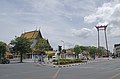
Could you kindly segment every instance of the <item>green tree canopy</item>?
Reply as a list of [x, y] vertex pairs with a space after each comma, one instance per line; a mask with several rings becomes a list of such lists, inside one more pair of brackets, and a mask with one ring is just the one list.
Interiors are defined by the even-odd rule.
[[51, 46], [50, 45], [47, 40], [43, 39], [40, 39], [36, 45], [35, 48], [35, 50], [42, 52], [49, 51], [47, 50], [52, 50]]
[[[83, 46], [75, 45], [75, 47], [73, 49], [76, 54], [77, 55], [83, 52], [84, 51], [90, 52], [89, 53], [89, 55], [93, 58], [95, 58], [95, 55], [98, 55], [98, 48], [94, 46]], [[100, 46], [100, 56], [102, 56], [106, 55], [106, 49], [104, 47]]]
[[106, 55], [106, 49], [104, 47], [100, 46], [100, 56]]
[[77, 55], [81, 53], [82, 51], [79, 45], [75, 45], [74, 50], [75, 54]]
[[75, 45], [74, 50], [75, 53], [78, 54], [83, 53], [81, 52], [85, 51], [89, 52], [89, 55], [94, 58], [95, 56], [98, 52], [98, 48], [93, 46], [83, 46]]
[[83, 51], [81, 52], [85, 51], [89, 51], [89, 46], [80, 46], [80, 49]]
[[0, 41], [0, 59], [3, 58], [5, 58], [5, 54], [7, 49], [6, 48], [7, 44], [3, 42]]
[[89, 53], [91, 57], [95, 58], [95, 54], [96, 56], [98, 52], [98, 48], [94, 46], [90, 46], [89, 49]]
[[11, 41], [11, 43], [10, 44], [14, 47], [12, 47], [15, 52], [16, 53], [20, 53], [20, 62], [22, 62], [23, 54], [31, 52], [31, 47], [30, 49], [31, 44], [30, 40], [26, 38], [22, 37], [20, 37], [16, 38], [16, 39]]

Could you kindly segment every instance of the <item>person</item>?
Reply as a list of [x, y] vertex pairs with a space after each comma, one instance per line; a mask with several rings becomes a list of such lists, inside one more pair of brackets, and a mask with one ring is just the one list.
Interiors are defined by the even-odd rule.
[[41, 64], [41, 58], [39, 58], [38, 61], [39, 64]]

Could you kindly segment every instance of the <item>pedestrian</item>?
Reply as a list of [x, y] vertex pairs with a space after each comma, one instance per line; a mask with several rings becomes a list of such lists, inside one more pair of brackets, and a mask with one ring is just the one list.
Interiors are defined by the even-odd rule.
[[38, 61], [39, 64], [41, 64], [41, 58], [39, 58]]

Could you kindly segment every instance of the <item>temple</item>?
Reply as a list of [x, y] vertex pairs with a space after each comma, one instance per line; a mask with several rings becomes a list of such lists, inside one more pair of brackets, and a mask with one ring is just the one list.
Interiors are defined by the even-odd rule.
[[34, 58], [34, 56], [36, 56], [42, 53], [40, 52], [42, 51], [39, 51], [35, 50], [35, 47], [39, 41], [40, 40], [42, 39], [47, 43], [48, 47], [48, 52], [49, 50], [53, 50], [53, 49], [50, 44], [48, 40], [49, 39], [45, 39], [43, 38], [41, 33], [40, 30], [36, 30], [34, 31], [26, 32], [22, 34], [21, 33], [21, 37], [24, 37], [28, 39], [32, 42], [31, 47], [33, 51], [31, 52], [33, 53], [28, 53], [27, 56], [27, 58]]

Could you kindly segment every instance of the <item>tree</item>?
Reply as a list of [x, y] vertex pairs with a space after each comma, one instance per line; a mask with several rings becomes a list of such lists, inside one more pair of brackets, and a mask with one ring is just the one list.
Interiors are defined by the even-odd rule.
[[90, 46], [89, 49], [89, 53], [91, 57], [95, 59], [95, 56], [98, 52], [98, 48], [93, 46]]
[[22, 64], [23, 54], [28, 53], [32, 52], [31, 51], [31, 47], [30, 49], [31, 44], [30, 40], [26, 38], [23, 37], [19, 37], [14, 40], [12, 40], [10, 44], [13, 46], [12, 48], [15, 53], [19, 53], [20, 55], [20, 61]]
[[85, 51], [89, 51], [89, 47], [87, 46], [80, 46], [80, 50], [81, 48], [82, 52]]
[[44, 62], [44, 57], [42, 56], [46, 53], [44, 52], [47, 51], [52, 50], [52, 49], [48, 41], [49, 40], [46, 40], [42, 38], [37, 42], [37, 43], [34, 48], [36, 49], [34, 50], [41, 53], [39, 53], [41, 61]]
[[3, 59], [5, 58], [5, 55], [7, 50], [6, 46], [8, 45], [5, 43], [0, 41], [0, 59], [4, 58]]
[[82, 51], [79, 45], [75, 45], [74, 50], [74, 51], [78, 58], [78, 53], [79, 55]]
[[40, 39], [36, 45], [35, 48], [37, 51], [44, 52], [52, 49], [48, 42], [46, 42], [48, 41], [44, 39]]
[[100, 46], [100, 56], [106, 56], [106, 49], [104, 47]]

